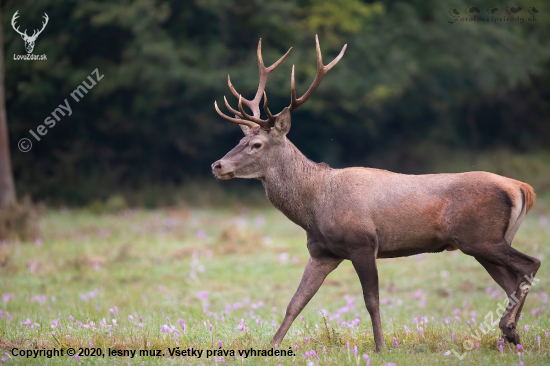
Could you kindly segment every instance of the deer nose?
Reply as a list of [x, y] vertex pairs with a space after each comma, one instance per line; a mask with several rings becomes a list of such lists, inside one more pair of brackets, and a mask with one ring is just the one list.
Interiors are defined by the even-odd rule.
[[215, 173], [219, 173], [217, 172], [221, 171], [222, 167], [221, 161], [218, 160], [212, 164], [212, 171]]

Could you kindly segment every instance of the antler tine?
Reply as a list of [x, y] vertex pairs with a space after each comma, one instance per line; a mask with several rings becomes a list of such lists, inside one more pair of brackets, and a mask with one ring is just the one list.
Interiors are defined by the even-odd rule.
[[[241, 112], [236, 110], [231, 107], [224, 95], [224, 99], [226, 107], [234, 114], [238, 117], [242, 119], [246, 119], [250, 120], [255, 123], [259, 124], [262, 128], [265, 128], [270, 120], [265, 121], [261, 119], [250, 116], [244, 112], [245, 111]], [[240, 96], [239, 101], [239, 109], [243, 111], [242, 105], [242, 100], [243, 100], [242, 96]], [[271, 116], [270, 112], [269, 115]]]
[[217, 105], [217, 104], [216, 100], [214, 103], [217, 113], [223, 118], [234, 123], [246, 125], [252, 128], [258, 127], [256, 126], [258, 125], [253, 122], [242, 119], [230, 117], [221, 112]]
[[268, 118], [268, 122], [269, 128], [273, 127], [275, 120], [275, 116], [272, 115], [268, 107], [268, 104], [266, 92], [264, 90], [264, 102], [263, 107], [266, 114]]
[[254, 116], [251, 116], [246, 113], [242, 105], [242, 100], [244, 99], [240, 95], [239, 100], [238, 107], [241, 114], [244, 118], [249, 120], [259, 125], [264, 129], [267, 129], [268, 123], [268, 122]]
[[291, 98], [290, 111], [294, 110], [308, 100], [318, 87], [326, 73], [342, 58], [347, 47], [347, 44], [343, 47], [339, 55], [331, 62], [327, 66], [323, 65], [321, 51], [317, 34], [315, 38], [316, 42], [317, 64], [317, 71], [316, 76], [313, 82], [309, 88], [303, 96], [296, 100], [295, 82], [294, 77], [294, 65], [292, 70], [291, 79]]
[[[292, 46], [282, 57], [266, 69], [267, 73], [269, 73], [279, 65], [288, 55], [292, 49]], [[261, 58], [261, 51], [259, 46], [259, 55]], [[261, 38], [260, 40], [260, 45], [261, 43]], [[262, 61], [262, 66], [263, 64], [263, 59]]]
[[[294, 65], [293, 64], [291, 75], [291, 102], [289, 108], [292, 111], [296, 109], [300, 104], [297, 103], [295, 87], [294, 69]], [[310, 88], [311, 90], [311, 85]]]
[[232, 108], [227, 101], [226, 97], [224, 95], [224, 98], [225, 104], [228, 110], [232, 113], [241, 118], [243, 118], [243, 117], [240, 112]]
[[[230, 80], [230, 76], [228, 73], [228, 85], [232, 93], [236, 98], [240, 98], [241, 96], [242, 95], [238, 93], [233, 86]], [[251, 107], [250, 105], [251, 101], [245, 98], [243, 98], [244, 103], [248, 106]]]

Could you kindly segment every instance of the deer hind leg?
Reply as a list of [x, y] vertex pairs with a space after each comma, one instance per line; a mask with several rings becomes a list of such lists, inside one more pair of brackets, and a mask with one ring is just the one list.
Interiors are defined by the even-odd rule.
[[513, 248], [504, 239], [498, 244], [487, 243], [484, 245], [479, 245], [463, 250], [465, 253], [473, 256], [483, 265], [492, 277], [504, 290], [508, 296], [509, 302], [507, 309], [500, 320], [499, 327], [508, 341], [517, 344], [521, 341], [516, 331], [517, 323], [519, 319], [520, 313], [531, 286], [531, 282], [540, 266], [539, 260], [522, 253]]
[[[505, 234], [505, 240], [510, 246], [526, 214], [526, 199], [525, 194], [522, 189], [516, 192], [516, 202], [521, 202], [522, 205], [516, 204], [511, 213], [510, 218], [509, 224]], [[516, 325], [518, 321], [521, 314], [521, 311], [525, 303], [525, 297], [519, 300], [521, 300], [520, 304], [516, 313], [515, 321]]]
[[[507, 268], [493, 264], [484, 259], [476, 257], [477, 261], [485, 268], [490, 275], [499, 285], [505, 292], [509, 301], [508, 306], [512, 306], [515, 301], [514, 298], [516, 297], [515, 286], [517, 282], [517, 277], [515, 273]], [[520, 342], [520, 340], [515, 329], [511, 330], [507, 328], [510, 318], [509, 310], [505, 310], [500, 321], [499, 326], [505, 335], [507, 340], [516, 344]], [[519, 316], [514, 317], [515, 325], [519, 319]], [[521, 309], [518, 312], [519, 315]], [[503, 329], [504, 326], [507, 329]]]

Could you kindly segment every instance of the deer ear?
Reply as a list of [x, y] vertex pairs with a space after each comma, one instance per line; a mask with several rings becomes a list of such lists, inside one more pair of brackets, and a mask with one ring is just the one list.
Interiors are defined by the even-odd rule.
[[248, 126], [243, 124], [239, 124], [239, 125], [243, 132], [245, 136], [249, 135], [251, 132], [252, 128]]
[[288, 107], [285, 107], [281, 113], [277, 116], [274, 125], [274, 131], [278, 135], [284, 136], [285, 135], [289, 132], [291, 125], [291, 113]]

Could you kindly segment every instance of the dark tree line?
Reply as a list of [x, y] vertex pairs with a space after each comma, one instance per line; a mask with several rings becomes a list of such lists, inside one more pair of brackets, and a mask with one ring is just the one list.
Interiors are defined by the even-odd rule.
[[[293, 115], [293, 127], [289, 137], [308, 157], [334, 166], [367, 165], [409, 172], [424, 172], [442, 149], [475, 151], [503, 147], [524, 152], [549, 148], [550, 128], [547, 118], [550, 107], [550, 8], [544, 0], [517, 2], [525, 11], [517, 16], [529, 17], [525, 9], [535, 7], [537, 22], [510, 22], [452, 21], [448, 11], [454, 7], [463, 14], [462, 6], [432, 1], [291, 0], [279, 1], [256, 0], [134, 1], [127, 0], [99, 1], [2, 1], [5, 60], [5, 94], [12, 161], [19, 192], [41, 199], [60, 199], [81, 204], [119, 191], [152, 185], [179, 184], [209, 176], [211, 163], [233, 146], [242, 135], [239, 128], [219, 118], [212, 107], [214, 99], [222, 106], [225, 94], [235, 107], [237, 103], [226, 86], [229, 73], [236, 88], [249, 98], [255, 90], [258, 78], [255, 48], [262, 37], [264, 59], [268, 65], [293, 46], [290, 57], [270, 76], [267, 89], [271, 110], [277, 111], [289, 103], [291, 66], [295, 63], [298, 95], [304, 92], [315, 76], [314, 35], [318, 33], [326, 61], [332, 59], [346, 42], [349, 49], [338, 65], [328, 73], [314, 97]], [[17, 141], [27, 136], [97, 67], [104, 78], [77, 103], [72, 101], [72, 115], [62, 118], [27, 154], [17, 150]], [[47, 54], [47, 61], [14, 61], [13, 54], [25, 54], [22, 38], [10, 28], [10, 20], [19, 9], [21, 29], [39, 27], [45, 11], [51, 20], [37, 40], [34, 54]], [[505, 18], [505, 4], [479, 0], [472, 3], [481, 13], [462, 15], [488, 17], [486, 10], [490, 4], [500, 8], [497, 15]], [[5, 157], [8, 145], [3, 141], [2, 116], [0, 107], [0, 146]], [[8, 184], [2, 170], [0, 184]]]

